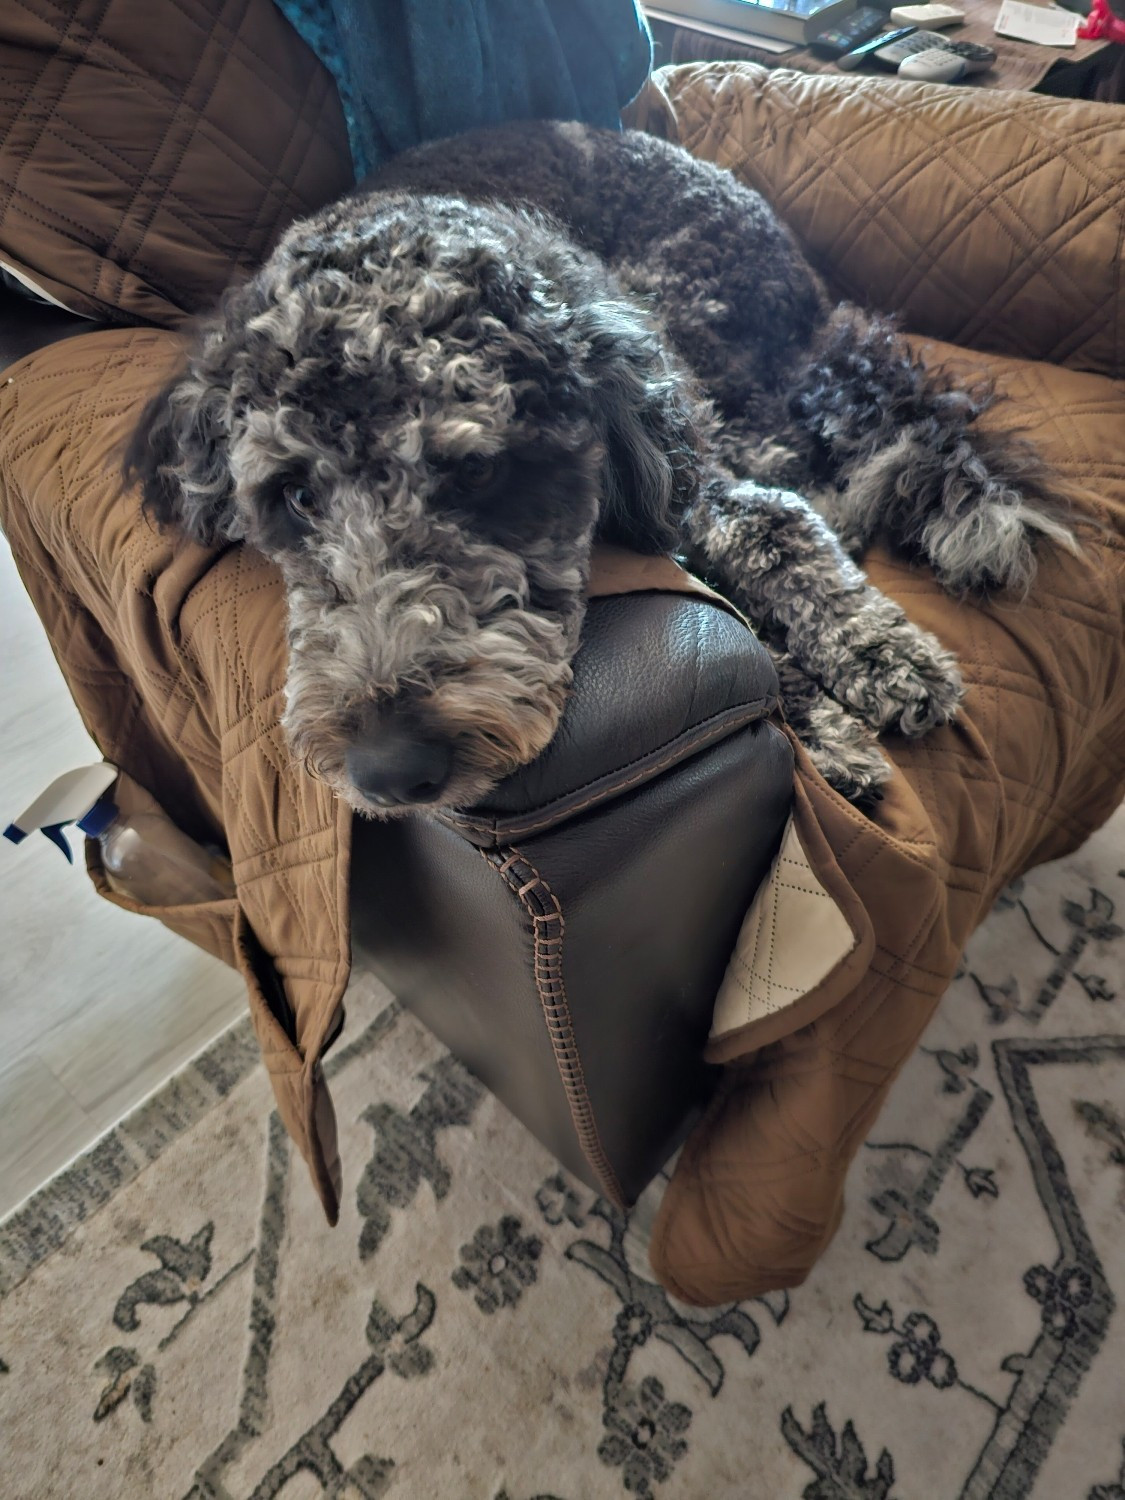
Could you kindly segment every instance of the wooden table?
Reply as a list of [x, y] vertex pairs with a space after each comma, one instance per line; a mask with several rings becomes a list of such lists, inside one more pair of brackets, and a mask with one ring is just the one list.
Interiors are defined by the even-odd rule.
[[[1026, 90], [1125, 102], [1125, 48], [1099, 41], [1078, 41], [1073, 48], [1049, 48], [998, 36], [993, 29], [1000, 0], [956, 0], [966, 11], [966, 23], [942, 31], [951, 39], [985, 43], [998, 53], [995, 66], [966, 80], [966, 87]], [[744, 58], [767, 66], [791, 68], [807, 72], [840, 73], [834, 60], [819, 56], [806, 46], [779, 54], [732, 42], [693, 29], [690, 25], [649, 20], [657, 50], [656, 65], [694, 61]], [[861, 71], [889, 75], [875, 63]], [[860, 4], [876, 0], [859, 0]]]

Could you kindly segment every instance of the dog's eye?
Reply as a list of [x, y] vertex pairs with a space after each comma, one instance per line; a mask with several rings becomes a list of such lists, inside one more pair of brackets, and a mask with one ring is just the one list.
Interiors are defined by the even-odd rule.
[[283, 497], [289, 509], [296, 518], [302, 521], [308, 521], [316, 515], [316, 497], [309, 487], [295, 483], [288, 483], [283, 488]]
[[458, 479], [463, 486], [470, 490], [479, 490], [488, 487], [497, 477], [500, 466], [498, 460], [480, 455], [470, 455], [461, 464], [458, 471]]

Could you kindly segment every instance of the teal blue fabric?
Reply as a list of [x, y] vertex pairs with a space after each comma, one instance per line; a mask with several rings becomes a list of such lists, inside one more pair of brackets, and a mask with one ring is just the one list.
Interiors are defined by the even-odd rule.
[[620, 109], [638, 93], [652, 65], [652, 42], [638, 0], [276, 0], [279, 8], [335, 78], [347, 124], [357, 179], [389, 156], [427, 140], [444, 138], [475, 126], [522, 118], [573, 119], [620, 129]]

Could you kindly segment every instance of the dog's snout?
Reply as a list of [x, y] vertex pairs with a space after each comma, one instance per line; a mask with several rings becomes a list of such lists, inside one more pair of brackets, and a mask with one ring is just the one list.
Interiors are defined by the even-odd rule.
[[447, 742], [413, 736], [407, 729], [388, 723], [370, 738], [366, 736], [347, 750], [345, 760], [347, 775], [357, 790], [373, 805], [389, 807], [431, 803], [437, 800], [449, 780], [453, 767], [453, 749]]

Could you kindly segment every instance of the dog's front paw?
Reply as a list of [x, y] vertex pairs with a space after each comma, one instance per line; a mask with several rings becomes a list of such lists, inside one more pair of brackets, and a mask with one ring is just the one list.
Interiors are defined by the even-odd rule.
[[768, 646], [778, 674], [781, 698], [787, 720], [818, 772], [838, 793], [865, 811], [880, 799], [882, 786], [892, 774], [892, 766], [882, 752], [871, 728], [822, 689], [782, 647]]
[[838, 703], [823, 697], [805, 712], [802, 724], [792, 724], [816, 769], [834, 790], [862, 810], [869, 810], [882, 796], [881, 788], [892, 774], [892, 768], [868, 728]]
[[910, 738], [920, 737], [931, 729], [952, 721], [965, 693], [956, 658], [929, 634], [904, 619], [876, 648], [864, 654], [857, 663], [857, 670], [842, 681], [838, 695], [876, 730], [898, 732]]
[[841, 624], [834, 633], [833, 661], [826, 685], [834, 697], [858, 715], [871, 728], [881, 732], [892, 731], [913, 738], [953, 720], [965, 692], [956, 658], [931, 634], [909, 620], [893, 602], [871, 591], [874, 596], [865, 608]]

